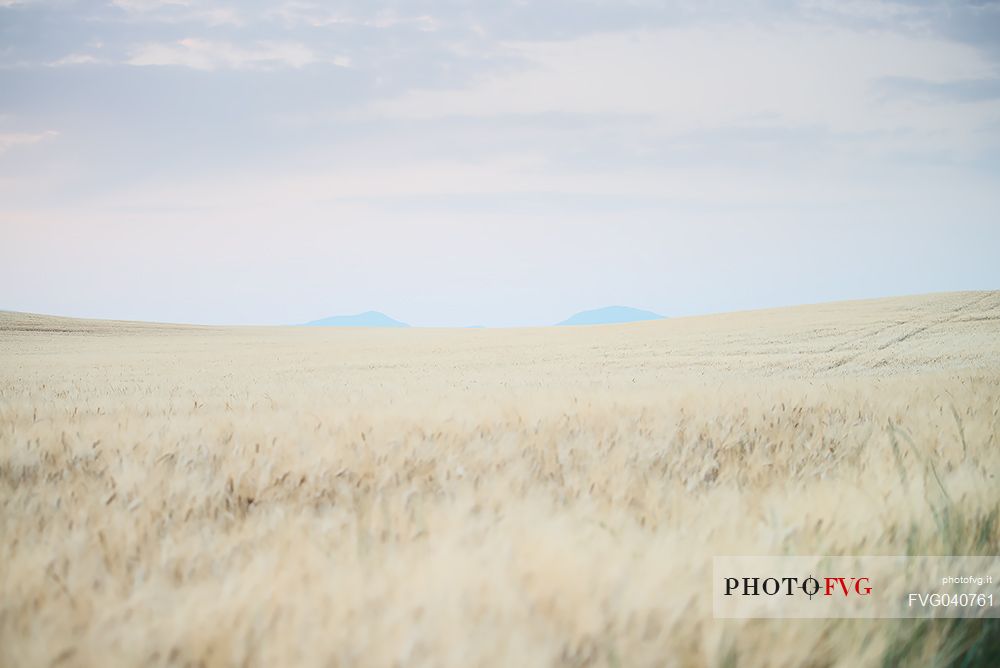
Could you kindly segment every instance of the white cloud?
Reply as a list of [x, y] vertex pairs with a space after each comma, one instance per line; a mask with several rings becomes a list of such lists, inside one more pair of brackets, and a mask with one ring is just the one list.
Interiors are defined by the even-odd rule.
[[886, 21], [890, 20], [906, 22], [920, 17], [925, 8], [894, 2], [888, 2], [876, 0], [805, 0], [801, 5], [804, 10], [816, 10], [853, 18]]
[[[324, 60], [310, 48], [302, 44], [281, 42], [260, 42], [250, 46], [241, 46], [226, 42], [220, 42], [194, 38], [187, 38], [175, 42], [145, 44], [134, 50], [127, 63], [136, 66], [178, 66], [207, 71], [222, 69], [274, 69], [280, 67], [300, 68]], [[329, 62], [343, 66], [350, 63], [342, 58], [336, 58]]]
[[38, 133], [14, 133], [0, 134], [0, 153], [4, 153], [8, 150], [17, 146], [22, 146], [36, 144], [45, 140], [56, 137], [59, 133], [51, 130]]
[[436, 31], [440, 26], [439, 20], [426, 14], [413, 16], [402, 15], [392, 9], [381, 10], [369, 15], [361, 15], [330, 10], [317, 3], [292, 1], [283, 3], [269, 13], [273, 17], [277, 18], [290, 25], [304, 24], [315, 27], [338, 25], [346, 25], [379, 28], [390, 28], [400, 26], [410, 26], [426, 32]]
[[243, 25], [244, 19], [238, 10], [226, 7], [218, 7], [196, 11], [184, 17], [185, 20], [199, 21], [211, 26], [226, 25]]
[[818, 127], [845, 133], [881, 132], [965, 133], [1000, 121], [997, 105], [918, 105], [888, 98], [877, 89], [880, 80], [889, 77], [915, 77], [936, 82], [997, 76], [996, 65], [973, 47], [936, 39], [881, 32], [855, 31], [797, 23], [763, 27], [734, 25], [599, 35], [564, 41], [507, 44], [511, 51], [530, 65], [521, 70], [492, 76], [463, 89], [416, 91], [366, 106], [360, 114], [396, 118], [429, 119], [456, 116], [485, 117], [553, 113], [643, 115], [656, 119], [662, 133], [671, 135], [748, 124], [782, 127]]
[[164, 23], [197, 22], [212, 26], [225, 25], [240, 25], [244, 22], [242, 16], [238, 10], [232, 7], [222, 6], [208, 6], [188, 0], [114, 0], [113, 5], [132, 15], [140, 17], [144, 20], [152, 20]]
[[90, 54], [80, 53], [73, 53], [51, 62], [50, 61], [49, 66], [55, 67], [72, 66], [79, 65], [96, 64], [105, 62]]
[[129, 12], [147, 12], [154, 11], [168, 7], [190, 7], [192, 4], [191, 0], [114, 0], [111, 4]]

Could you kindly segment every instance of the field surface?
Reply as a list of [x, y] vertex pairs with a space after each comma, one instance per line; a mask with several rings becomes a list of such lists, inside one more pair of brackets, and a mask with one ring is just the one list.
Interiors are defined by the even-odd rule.
[[1000, 554], [1000, 292], [967, 292], [831, 304], [611, 326], [494, 330], [267, 328], [223, 328], [89, 321], [0, 312], [0, 666], [72, 665], [439, 666], [867, 665], [985, 663], [998, 646], [996, 626], [973, 622], [863, 621], [713, 621], [710, 558], [715, 554]]

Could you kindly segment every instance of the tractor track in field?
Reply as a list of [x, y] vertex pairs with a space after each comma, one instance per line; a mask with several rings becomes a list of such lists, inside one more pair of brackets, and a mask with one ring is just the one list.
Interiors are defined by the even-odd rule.
[[[987, 293], [953, 309], [946, 317], [921, 324], [913, 328], [899, 336], [883, 343], [872, 351], [864, 350], [859, 350], [836, 361], [823, 369], [823, 371], [832, 371], [858, 359], [867, 353], [881, 353], [930, 329], [956, 321], [975, 307], [991, 297], [994, 293]], [[892, 329], [907, 324], [916, 324], [911, 322], [897, 322], [861, 336], [847, 344], [836, 345], [826, 352], [834, 352], [839, 348], [852, 347]], [[873, 366], [881, 366], [889, 357], [884, 356]]]

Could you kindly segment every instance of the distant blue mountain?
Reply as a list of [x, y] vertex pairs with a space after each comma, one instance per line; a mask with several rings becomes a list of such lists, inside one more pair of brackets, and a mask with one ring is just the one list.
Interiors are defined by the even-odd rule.
[[405, 327], [409, 327], [409, 325], [389, 317], [382, 313], [373, 311], [369, 311], [359, 314], [334, 316], [305, 323], [306, 326], [351, 327], [376, 327], [385, 328], [394, 327], [398, 328]]
[[622, 306], [610, 306], [608, 307], [580, 312], [561, 322], [556, 324], [560, 326], [573, 325], [589, 325], [623, 323], [663, 319], [663, 316], [649, 311]]

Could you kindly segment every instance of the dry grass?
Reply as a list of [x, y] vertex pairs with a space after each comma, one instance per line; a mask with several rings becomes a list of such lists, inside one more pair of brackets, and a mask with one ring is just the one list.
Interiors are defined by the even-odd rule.
[[711, 607], [712, 554], [1000, 554], [1000, 415], [1000, 292], [943, 294], [605, 327], [509, 330], [354, 330], [172, 327], [0, 314], [0, 665], [518, 665], [861, 665], [985, 660], [997, 644], [996, 625], [908, 621], [713, 621]]

